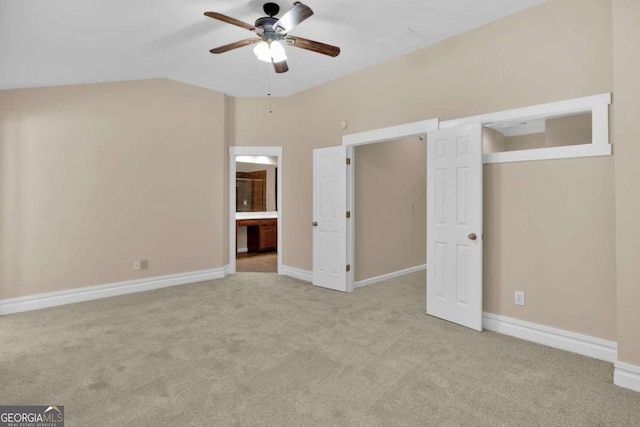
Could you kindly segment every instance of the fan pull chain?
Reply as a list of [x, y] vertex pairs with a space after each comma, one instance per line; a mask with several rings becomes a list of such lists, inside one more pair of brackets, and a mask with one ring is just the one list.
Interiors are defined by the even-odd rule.
[[272, 74], [271, 67], [270, 68], [268, 72], [268, 93], [267, 93], [269, 101], [269, 114], [272, 114], [272, 107], [271, 88], [271, 72]]

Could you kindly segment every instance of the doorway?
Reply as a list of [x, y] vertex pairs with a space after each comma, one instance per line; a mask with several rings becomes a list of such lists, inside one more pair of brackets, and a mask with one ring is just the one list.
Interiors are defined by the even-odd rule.
[[354, 210], [357, 214], [357, 220], [354, 224], [355, 233], [354, 286], [356, 288], [425, 269], [426, 257], [426, 142], [424, 137], [413, 137], [390, 142], [384, 142], [359, 146], [354, 149], [355, 193], [355, 205]]
[[[438, 119], [432, 119], [423, 121], [406, 124], [348, 135], [343, 136], [342, 145], [347, 147], [347, 152], [351, 160], [353, 167], [348, 168], [348, 191], [347, 202], [348, 208], [351, 212], [351, 223], [348, 229], [347, 248], [347, 260], [352, 262], [356, 259], [355, 250], [355, 239], [356, 219], [360, 213], [355, 211], [355, 172], [354, 168], [357, 163], [355, 147], [384, 142], [399, 141], [422, 136], [433, 130], [438, 129]], [[346, 291], [353, 291], [357, 284], [361, 286], [394, 277], [390, 275], [381, 275], [373, 278], [373, 280], [363, 280], [356, 284], [354, 272], [358, 267], [354, 262], [354, 267], [347, 276]], [[413, 212], [413, 203], [410, 203], [410, 208]]]
[[[411, 137], [429, 135], [433, 140], [427, 147], [427, 255], [429, 266], [426, 285], [427, 297], [426, 313], [479, 330], [482, 330], [482, 283], [481, 270], [482, 166], [481, 128], [479, 124], [465, 128], [456, 128], [448, 132], [439, 130], [439, 121], [434, 119], [370, 131], [343, 137], [343, 145], [354, 147], [388, 141], [398, 141]], [[355, 254], [354, 233], [356, 226], [352, 224], [348, 247], [353, 260]], [[458, 232], [468, 229], [462, 226], [476, 226], [464, 238], [464, 242], [457, 242]], [[455, 233], [436, 233], [439, 229], [454, 223]], [[356, 194], [351, 186], [349, 205], [353, 207]], [[394, 278], [392, 273], [382, 275], [377, 278]], [[349, 172], [352, 179], [355, 173], [352, 167]], [[355, 286], [351, 277], [351, 289]], [[433, 164], [436, 160], [443, 163]]]
[[270, 272], [281, 273], [282, 266], [282, 147], [230, 147], [229, 180], [229, 226], [229, 273], [242, 272]]

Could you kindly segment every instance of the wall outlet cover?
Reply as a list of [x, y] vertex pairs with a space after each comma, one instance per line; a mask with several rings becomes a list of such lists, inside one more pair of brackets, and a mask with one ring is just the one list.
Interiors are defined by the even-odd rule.
[[525, 295], [523, 291], [515, 291], [514, 294], [514, 303], [517, 305], [525, 306]]
[[148, 260], [138, 260], [133, 263], [133, 269], [136, 270], [147, 270], [148, 268]]

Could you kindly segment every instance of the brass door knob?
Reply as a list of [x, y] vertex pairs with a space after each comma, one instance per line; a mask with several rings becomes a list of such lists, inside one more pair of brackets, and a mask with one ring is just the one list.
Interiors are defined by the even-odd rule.
[[470, 233], [468, 236], [468, 237], [470, 240], [474, 240], [474, 242], [477, 238], [477, 235], [474, 233]]

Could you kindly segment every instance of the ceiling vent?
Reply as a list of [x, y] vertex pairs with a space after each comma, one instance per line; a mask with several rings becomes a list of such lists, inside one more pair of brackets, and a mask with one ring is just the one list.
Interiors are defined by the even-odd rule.
[[385, 47], [390, 48], [397, 52], [405, 52], [417, 48], [426, 44], [427, 40], [410, 28], [405, 29], [381, 38], [375, 42]]
[[486, 127], [489, 127], [501, 133], [506, 137], [526, 135], [541, 133], [544, 133], [546, 129], [546, 122], [544, 118], [540, 119], [522, 121], [504, 122], [487, 124]]

